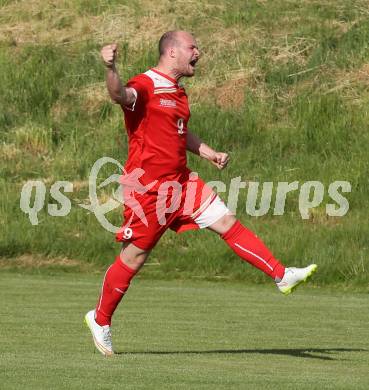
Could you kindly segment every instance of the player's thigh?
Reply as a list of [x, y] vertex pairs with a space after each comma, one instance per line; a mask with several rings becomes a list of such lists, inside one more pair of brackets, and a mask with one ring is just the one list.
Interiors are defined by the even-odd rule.
[[199, 214], [196, 216], [180, 215], [170, 227], [178, 233], [192, 229], [204, 229], [206, 228], [219, 234], [224, 234], [231, 228], [236, 221], [234, 214], [230, 211], [219, 197], [219, 196], [215, 194], [210, 198], [209, 198], [200, 206], [199, 210], [194, 212]]
[[[231, 228], [236, 221], [236, 218], [232, 212], [228, 208], [222, 200], [218, 195], [214, 194], [216, 196], [209, 198], [211, 201], [209, 205], [205, 200], [204, 206], [206, 206], [199, 215], [194, 217], [194, 220], [200, 229], [206, 228], [219, 234], [223, 234]], [[200, 211], [203, 206], [203, 204], [200, 208]]]

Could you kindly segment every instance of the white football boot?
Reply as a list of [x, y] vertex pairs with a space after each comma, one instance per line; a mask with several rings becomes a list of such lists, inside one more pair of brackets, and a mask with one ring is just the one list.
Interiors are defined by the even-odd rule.
[[109, 325], [101, 326], [95, 322], [95, 310], [91, 310], [86, 314], [84, 319], [92, 334], [94, 343], [99, 352], [106, 356], [110, 356], [114, 354], [112, 343], [110, 327]]
[[291, 293], [297, 286], [304, 282], [308, 280], [317, 269], [317, 264], [312, 264], [304, 268], [294, 268], [296, 267], [285, 268], [285, 273], [281, 281], [276, 283], [277, 287], [283, 294], [287, 295]]

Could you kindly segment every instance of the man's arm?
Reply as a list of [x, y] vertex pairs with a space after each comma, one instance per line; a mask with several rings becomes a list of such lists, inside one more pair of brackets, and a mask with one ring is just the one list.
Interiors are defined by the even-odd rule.
[[229, 157], [227, 153], [217, 152], [210, 147], [194, 134], [188, 130], [187, 133], [187, 150], [209, 161], [213, 164], [219, 169], [224, 169], [227, 165], [229, 161]]
[[117, 54], [117, 44], [112, 44], [103, 47], [101, 51], [101, 55], [103, 59], [104, 63], [106, 67], [106, 83], [109, 94], [112, 100], [122, 106], [129, 106], [133, 104], [136, 99], [136, 95], [134, 89], [125, 87], [122, 84], [118, 72], [116, 68], [115, 62]]

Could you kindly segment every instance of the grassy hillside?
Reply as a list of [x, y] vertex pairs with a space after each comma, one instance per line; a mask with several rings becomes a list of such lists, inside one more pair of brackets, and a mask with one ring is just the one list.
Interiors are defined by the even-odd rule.
[[[313, 261], [320, 265], [317, 283], [343, 283], [350, 285], [369, 286], [368, 251], [369, 224], [368, 220], [369, 70], [369, 9], [366, 1], [206, 1], [200, 2], [170, 1], [10, 1], [2, 0], [0, 15], [0, 220], [1, 227], [0, 254], [6, 259], [28, 254], [71, 259], [100, 267], [110, 262], [119, 249], [112, 234], [105, 231], [91, 214], [76, 205], [88, 199], [88, 176], [93, 163], [102, 156], [110, 156], [124, 163], [127, 152], [121, 110], [109, 102], [104, 83], [104, 69], [98, 54], [102, 45], [116, 41], [119, 46], [119, 69], [124, 79], [155, 65], [158, 39], [167, 29], [180, 28], [194, 32], [203, 54], [195, 78], [185, 81], [191, 104], [191, 129], [215, 148], [230, 152], [233, 161], [226, 171], [220, 173], [206, 163], [190, 156], [188, 164], [206, 180], [222, 180], [228, 187], [231, 179], [240, 175], [243, 181], [273, 182], [284, 181], [321, 181], [326, 189], [322, 205], [312, 210], [309, 220], [302, 220], [298, 207], [298, 190], [287, 197], [286, 214], [274, 217], [272, 210], [262, 218], [247, 215], [245, 207], [247, 189], [241, 189], [237, 212], [241, 220], [255, 231], [285, 263], [300, 265]], [[187, 233], [179, 237], [170, 232], [164, 236], [143, 273], [147, 277], [214, 277], [264, 281], [264, 276], [239, 262], [218, 238], [207, 232]], [[55, 203], [49, 195], [50, 186], [57, 180], [73, 181], [73, 193], [67, 195], [72, 201], [71, 213], [65, 217], [50, 217], [46, 205], [39, 215], [39, 225], [33, 227], [19, 206], [21, 188], [27, 180], [42, 180], [47, 187], [46, 202]], [[343, 217], [328, 217], [324, 208], [329, 202], [328, 185], [335, 180], [350, 181], [352, 190], [346, 194], [351, 210]], [[107, 198], [113, 188], [109, 186], [99, 192], [101, 201]], [[121, 210], [115, 209], [108, 218], [118, 224]]]

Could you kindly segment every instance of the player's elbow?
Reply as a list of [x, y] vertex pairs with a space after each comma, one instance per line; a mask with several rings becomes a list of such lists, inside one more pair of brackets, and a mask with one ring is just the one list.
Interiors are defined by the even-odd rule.
[[124, 101], [123, 96], [120, 95], [120, 94], [113, 91], [109, 91], [109, 94], [112, 102], [116, 104], [124, 105]]
[[124, 105], [122, 98], [118, 96], [111, 96], [111, 101], [115, 104]]

